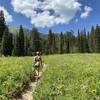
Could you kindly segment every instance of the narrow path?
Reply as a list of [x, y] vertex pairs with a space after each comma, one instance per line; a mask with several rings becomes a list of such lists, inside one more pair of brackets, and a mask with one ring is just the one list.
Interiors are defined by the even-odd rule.
[[[37, 78], [35, 75], [30, 83], [22, 93], [20, 96], [21, 97], [17, 97], [12, 100], [33, 100], [33, 95], [32, 94], [35, 90], [38, 82], [40, 82]], [[45, 71], [47, 66], [46, 65], [45, 63], [44, 66], [40, 75], [41, 77], [43, 73]]]

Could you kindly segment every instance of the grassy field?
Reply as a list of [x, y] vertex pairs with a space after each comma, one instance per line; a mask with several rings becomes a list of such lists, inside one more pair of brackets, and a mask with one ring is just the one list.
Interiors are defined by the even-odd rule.
[[17, 93], [22, 90], [22, 88], [30, 79], [30, 77], [32, 77], [34, 73], [32, 70], [32, 58], [30, 57], [23, 57], [25, 58], [21, 57], [23, 58], [13, 57], [7, 57], [9, 58], [2, 57], [4, 58], [0, 58], [0, 100], [10, 100], [10, 98], [11, 94], [16, 93]]
[[[100, 55], [98, 54], [72, 54], [68, 55], [57, 55], [45, 56], [43, 57], [44, 61], [44, 63], [47, 63], [47, 69], [42, 76], [38, 85], [35, 92], [33, 94], [34, 100], [100, 100]], [[3, 57], [1, 58], [0, 59], [0, 100], [9, 100], [10, 97], [12, 93], [17, 93], [22, 90], [24, 85], [30, 80], [30, 77], [34, 76], [34, 72], [32, 70], [32, 57], [8, 57], [7, 58]]]
[[72, 54], [68, 55], [60, 55], [50, 56], [44, 57], [44, 60], [48, 65], [47, 69], [43, 75], [40, 80], [41, 80], [37, 87], [35, 92], [33, 94], [34, 100], [100, 100], [100, 54]]

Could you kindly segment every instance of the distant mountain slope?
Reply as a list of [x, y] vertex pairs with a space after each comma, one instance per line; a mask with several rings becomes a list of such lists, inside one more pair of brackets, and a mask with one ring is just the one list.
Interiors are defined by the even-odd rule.
[[[9, 26], [9, 30], [12, 34], [16, 35], [19, 31], [19, 27], [15, 27]], [[24, 31], [24, 32], [26, 36], [30, 36], [31, 30], [24, 28], [23, 27]]]
[[[11, 34], [12, 33], [14, 35], [18, 34], [19, 30], [19, 27], [15, 27], [9, 26], [9, 30]], [[28, 28], [23, 28], [24, 30], [24, 34], [29, 37], [31, 33], [31, 30], [27, 29]], [[40, 32], [40, 37], [43, 38], [47, 39], [45, 38], [47, 38], [47, 34], [41, 33]]]

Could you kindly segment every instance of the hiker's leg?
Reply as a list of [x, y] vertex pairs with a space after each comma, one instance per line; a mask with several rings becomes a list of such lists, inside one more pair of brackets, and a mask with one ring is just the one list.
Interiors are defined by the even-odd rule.
[[42, 73], [42, 63], [39, 68], [39, 72]]
[[35, 71], [37, 77], [38, 75], [38, 68], [36, 66]]
[[37, 77], [37, 69], [35, 67], [35, 74]]
[[40, 76], [40, 68], [38, 66], [38, 76]]

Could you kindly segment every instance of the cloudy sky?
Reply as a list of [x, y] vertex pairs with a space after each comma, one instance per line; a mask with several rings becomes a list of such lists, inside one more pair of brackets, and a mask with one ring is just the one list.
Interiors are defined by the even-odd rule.
[[51, 29], [55, 32], [59, 32], [63, 31], [63, 32], [71, 30], [72, 28], [76, 33], [78, 29], [83, 29], [85, 26], [88, 31], [93, 24], [94, 26], [100, 23], [100, 0], [0, 0], [0, 10], [3, 10], [5, 14], [6, 22], [8, 25], [15, 26], [23, 25], [23, 26], [31, 29], [33, 27], [37, 27], [41, 33], [42, 32], [47, 33], [49, 28], [50, 29]]

